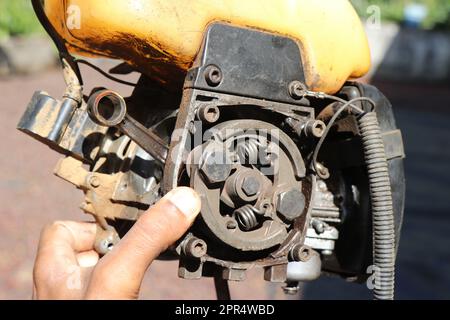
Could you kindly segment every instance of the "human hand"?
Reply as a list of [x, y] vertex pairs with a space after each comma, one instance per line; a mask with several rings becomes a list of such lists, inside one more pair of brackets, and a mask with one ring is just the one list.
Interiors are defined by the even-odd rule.
[[45, 228], [42, 232], [34, 268], [34, 278], [33, 299], [134, 299], [138, 298], [141, 283], [147, 269], [155, 258], [183, 235], [191, 225], [200, 211], [200, 198], [196, 192], [189, 188], [181, 187], [171, 191], [141, 217], [113, 250], [100, 259], [94, 248], [96, 233], [96, 224], [67, 221], [56, 222]]

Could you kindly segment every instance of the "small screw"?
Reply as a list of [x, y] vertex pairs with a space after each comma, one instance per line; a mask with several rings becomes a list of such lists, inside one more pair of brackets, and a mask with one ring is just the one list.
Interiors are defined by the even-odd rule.
[[326, 125], [323, 121], [317, 120], [310, 120], [304, 125], [304, 129], [306, 136], [310, 136], [316, 138], [321, 138], [324, 134], [326, 130]]
[[203, 105], [197, 109], [197, 116], [200, 120], [205, 121], [209, 123], [213, 123], [217, 122], [220, 116], [220, 111], [218, 107], [213, 105]]
[[234, 221], [228, 221], [226, 225], [227, 229], [232, 230], [236, 229], [237, 227], [237, 223]]
[[298, 244], [297, 243], [290, 251], [289, 255], [291, 260], [299, 262], [299, 261], [303, 262], [307, 262], [312, 256], [312, 249], [309, 247]]
[[297, 100], [302, 99], [305, 95], [307, 91], [307, 88], [302, 82], [298, 81], [294, 81], [289, 84], [289, 93], [292, 98]]
[[89, 184], [93, 187], [96, 188], [100, 186], [100, 180], [99, 178], [95, 176], [91, 176], [89, 180]]
[[200, 258], [206, 254], [207, 250], [207, 246], [206, 242], [202, 240], [195, 237], [192, 237], [185, 242], [182, 249], [185, 255], [195, 258]]

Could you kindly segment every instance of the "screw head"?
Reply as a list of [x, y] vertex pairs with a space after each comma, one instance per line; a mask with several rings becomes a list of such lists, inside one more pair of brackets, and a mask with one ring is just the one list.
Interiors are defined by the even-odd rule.
[[192, 236], [184, 245], [183, 250], [186, 255], [196, 258], [200, 258], [204, 256], [207, 252], [207, 246], [206, 242], [200, 239], [193, 237]]
[[229, 230], [233, 230], [237, 228], [237, 222], [232, 220], [230, 221], [228, 221], [226, 225], [227, 229]]
[[197, 117], [201, 120], [205, 121], [209, 123], [213, 123], [217, 122], [220, 116], [220, 111], [218, 107], [214, 105], [203, 105], [198, 109], [197, 113]]
[[277, 202], [277, 212], [284, 217], [287, 221], [292, 221], [301, 216], [305, 207], [305, 197], [301, 191], [295, 188], [293, 188], [287, 191], [282, 192], [278, 195]]
[[289, 93], [292, 98], [298, 100], [303, 98], [307, 90], [307, 87], [302, 82], [298, 81], [294, 81], [289, 84]]
[[260, 183], [256, 177], [250, 176], [249, 177], [245, 177], [242, 184], [242, 187], [241, 187], [243, 191], [247, 196], [251, 197], [257, 194], [260, 189]]
[[100, 186], [100, 179], [96, 176], [94, 175], [89, 178], [89, 183], [92, 187], [96, 188]]
[[205, 73], [205, 79], [208, 85], [214, 87], [218, 86], [222, 81], [223, 76], [222, 72], [219, 67], [218, 67], [214, 65], [210, 65], [205, 68], [204, 75]]
[[313, 254], [312, 250], [310, 247], [298, 244], [291, 249], [289, 255], [291, 259], [291, 260], [299, 262], [306, 262], [310, 260]]

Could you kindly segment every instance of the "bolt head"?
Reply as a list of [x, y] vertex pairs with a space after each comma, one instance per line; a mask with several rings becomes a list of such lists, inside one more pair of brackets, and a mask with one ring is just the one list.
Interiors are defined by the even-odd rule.
[[202, 158], [200, 169], [203, 174], [207, 180], [211, 183], [217, 183], [224, 182], [229, 176], [232, 170], [232, 166], [230, 162], [222, 151], [212, 151], [214, 152], [209, 152]]
[[326, 125], [323, 121], [317, 120], [309, 120], [304, 126], [304, 131], [307, 137], [321, 138], [324, 134], [326, 130], [327, 126]]
[[196, 258], [200, 258], [206, 254], [207, 250], [207, 246], [206, 242], [200, 239], [194, 238], [190, 238], [185, 244], [183, 249], [185, 254], [192, 257]]
[[214, 105], [203, 105], [198, 109], [197, 113], [197, 117], [201, 120], [211, 123], [217, 122], [220, 116], [220, 111], [218, 107]]
[[302, 82], [298, 81], [294, 81], [290, 83], [289, 88], [289, 93], [291, 96], [293, 98], [297, 100], [303, 98], [307, 90], [307, 88]]
[[277, 204], [277, 212], [285, 218], [286, 220], [291, 221], [301, 216], [305, 207], [305, 197], [301, 191], [295, 188], [290, 189], [290, 190], [283, 192], [278, 195]]
[[260, 188], [260, 183], [256, 177], [253, 177], [252, 176], [244, 178], [242, 185], [242, 189], [245, 194], [250, 197], [253, 196], [254, 196], [259, 192]]
[[205, 79], [208, 85], [214, 87], [218, 86], [222, 81], [223, 76], [222, 72], [219, 67], [218, 67], [214, 65], [211, 65], [207, 66], [204, 73], [205, 75]]
[[294, 261], [300, 262], [306, 262], [310, 260], [313, 254], [312, 249], [309, 247], [301, 245], [295, 245], [291, 250], [289, 256], [290, 254], [290, 258]]
[[89, 178], [89, 183], [92, 187], [96, 188], [100, 186], [100, 179], [96, 176], [94, 175]]

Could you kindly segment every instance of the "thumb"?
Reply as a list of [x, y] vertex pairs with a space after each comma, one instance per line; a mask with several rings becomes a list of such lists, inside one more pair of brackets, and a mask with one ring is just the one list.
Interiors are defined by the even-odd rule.
[[138, 297], [140, 285], [145, 273], [151, 262], [184, 234], [194, 221], [201, 208], [200, 197], [194, 190], [186, 187], [180, 187], [171, 191], [145, 213], [135, 224], [121, 241], [115, 246], [113, 250], [100, 260], [93, 273], [86, 297], [96, 299], [132, 299]]

